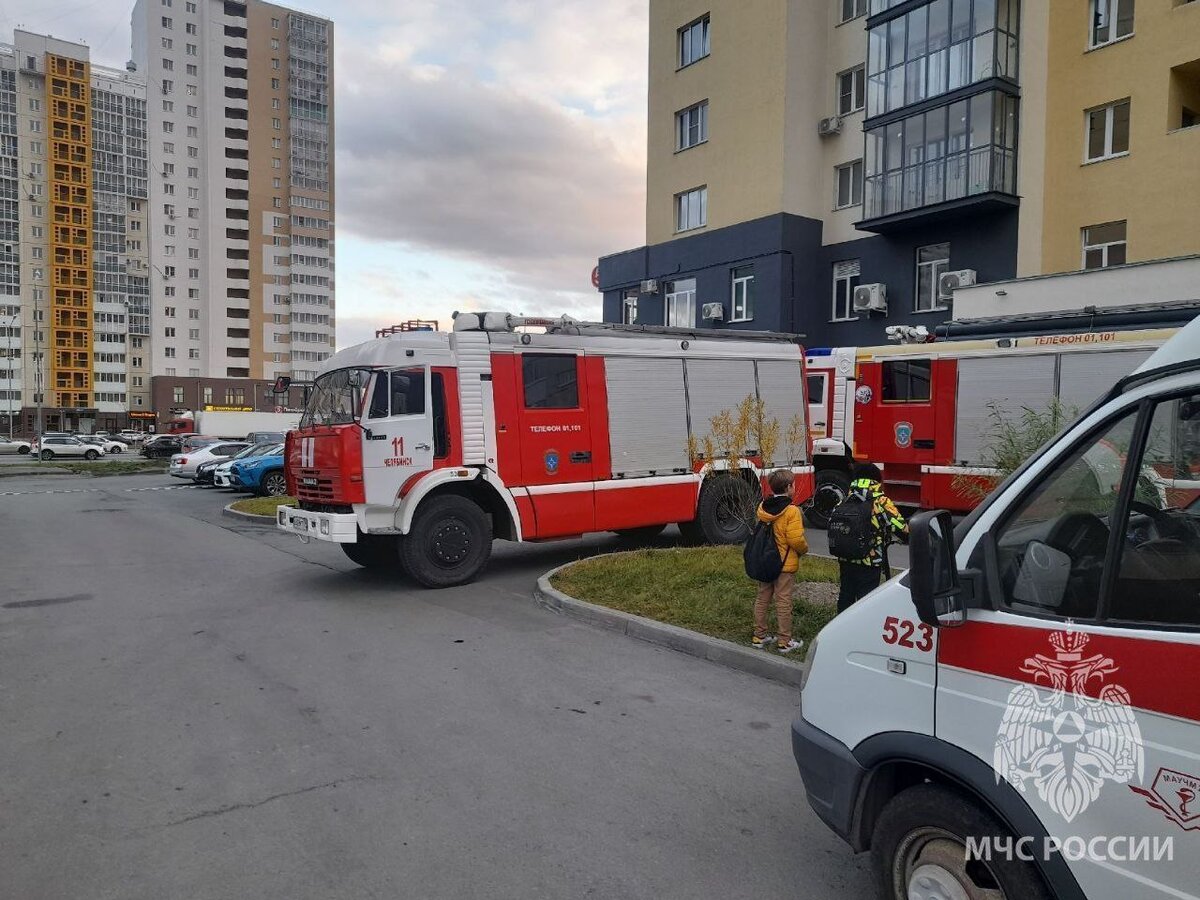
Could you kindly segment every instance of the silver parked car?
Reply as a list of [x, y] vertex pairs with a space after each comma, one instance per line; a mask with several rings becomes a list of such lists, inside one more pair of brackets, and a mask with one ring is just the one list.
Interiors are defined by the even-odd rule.
[[38, 453], [43, 460], [48, 460], [60, 457], [80, 457], [90, 460], [95, 460], [106, 453], [102, 445], [87, 443], [82, 439], [66, 436], [48, 436], [32, 446], [32, 452]]
[[32, 445], [27, 441], [4, 438], [0, 438], [0, 455], [9, 454], [13, 454], [26, 455], [30, 454]]

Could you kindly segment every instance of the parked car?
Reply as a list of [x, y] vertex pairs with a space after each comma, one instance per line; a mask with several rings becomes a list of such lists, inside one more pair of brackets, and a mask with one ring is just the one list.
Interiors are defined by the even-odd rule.
[[141, 442], [152, 436], [144, 432], [140, 432], [131, 430], [123, 430], [115, 437], [118, 439], [130, 445]]
[[29, 455], [32, 446], [31, 442], [20, 440], [12, 440], [5, 438], [0, 438], [0, 455], [7, 454]]
[[158, 458], [169, 457], [182, 450], [182, 441], [174, 436], [163, 435], [153, 441], [146, 442], [141, 451], [142, 456], [149, 458]]
[[52, 436], [43, 436], [42, 441], [32, 444], [31, 452], [38, 453], [43, 460], [48, 460], [60, 457], [81, 457], [91, 461], [97, 459], [106, 453], [102, 445], [91, 443], [87, 443], [82, 439], [66, 436]]
[[249, 446], [243, 442], [217, 442], [203, 447], [192, 450], [186, 450], [172, 456], [168, 470], [169, 474], [175, 477], [186, 478], [196, 480], [197, 469], [201, 464], [220, 459], [228, 459]]
[[266, 454], [237, 461], [231, 465], [230, 474], [232, 486], [265, 496], [281, 496], [286, 494], [287, 489], [283, 466], [283, 445], [277, 444]]
[[84, 441], [97, 444], [103, 447], [106, 453], [111, 454], [120, 454], [129, 450], [128, 445], [122, 442], [109, 437], [102, 437], [95, 435], [80, 438]]
[[272, 443], [282, 443], [285, 438], [285, 433], [281, 432], [258, 431], [249, 433], [246, 437], [246, 441], [252, 444]]
[[234, 462], [267, 454], [282, 446], [274, 443], [262, 443], [249, 446], [233, 457], [226, 460], [217, 460], [203, 464], [199, 467], [197, 480], [203, 482], [205, 478], [216, 487], [229, 488], [233, 487], [230, 475], [230, 470]]
[[211, 436], [192, 435], [183, 438], [181, 445], [181, 452], [186, 453], [192, 452], [215, 443], [224, 442], [223, 439]]

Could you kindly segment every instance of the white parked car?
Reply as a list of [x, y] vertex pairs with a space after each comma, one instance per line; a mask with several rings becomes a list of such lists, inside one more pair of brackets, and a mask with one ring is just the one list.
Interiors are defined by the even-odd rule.
[[48, 436], [32, 445], [31, 452], [39, 454], [42, 460], [48, 460], [60, 457], [81, 457], [93, 461], [106, 453], [104, 447], [98, 444], [88, 443], [79, 438], [67, 436]]
[[29, 455], [32, 446], [30, 442], [21, 440], [12, 440], [5, 438], [0, 438], [0, 455], [7, 454]]
[[92, 435], [81, 438], [82, 440], [102, 446], [107, 454], [120, 454], [129, 450], [128, 445], [121, 441], [105, 436]]
[[197, 468], [200, 464], [223, 458], [231, 458], [245, 449], [250, 445], [244, 442], [217, 442], [186, 453], [177, 453], [172, 456], [168, 470], [170, 475], [181, 478], [195, 479]]

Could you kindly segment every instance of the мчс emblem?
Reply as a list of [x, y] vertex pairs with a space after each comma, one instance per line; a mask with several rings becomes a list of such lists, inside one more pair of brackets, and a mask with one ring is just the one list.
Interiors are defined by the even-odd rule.
[[895, 443], [898, 448], [906, 448], [911, 446], [913, 427], [910, 422], [902, 421], [896, 423], [894, 429], [895, 439]]
[[1131, 785], [1131, 790], [1144, 797], [1149, 805], [1163, 813], [1167, 819], [1185, 830], [1200, 830], [1200, 777], [1161, 767], [1149, 789], [1142, 788]]
[[554, 449], [547, 449], [544, 454], [545, 471], [551, 475], [557, 474], [560, 464], [560, 455], [558, 451]]
[[1031, 780], [1040, 798], [1069, 823], [1086, 810], [1098, 796], [1106, 780], [1124, 784], [1143, 776], [1144, 750], [1140, 728], [1130, 704], [1130, 696], [1124, 687], [1104, 681], [1118, 669], [1111, 658], [1096, 654], [1084, 658], [1088, 634], [1062, 630], [1048, 636], [1055, 656], [1036, 655], [1026, 659], [1020, 671], [1032, 676], [1032, 684], [1019, 684], [1010, 691], [996, 740], [993, 763], [997, 781], [1003, 778], [1023, 793]]

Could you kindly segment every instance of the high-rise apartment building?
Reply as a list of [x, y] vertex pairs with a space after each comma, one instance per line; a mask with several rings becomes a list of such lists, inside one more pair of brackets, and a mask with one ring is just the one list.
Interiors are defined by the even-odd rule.
[[34, 433], [39, 412], [46, 430], [127, 427], [131, 413], [149, 409], [148, 288], [146, 257], [146, 122], [145, 83], [133, 73], [90, 65], [87, 47], [18, 30], [12, 45], [0, 45], [0, 336], [1, 426], [20, 433]]
[[883, 343], [888, 325], [936, 325], [952, 317], [953, 286], [1200, 253], [1200, 3], [1183, 0], [1057, 0], [1053, 3], [986, 0], [650, 0], [646, 246], [603, 258], [599, 268], [605, 320], [648, 324], [766, 329], [806, 333], [810, 345]]
[[152, 234], [150, 261], [152, 372], [158, 379], [273, 379], [280, 374], [307, 380], [334, 350], [332, 22], [257, 0], [138, 0], [133, 13], [133, 58], [148, 83], [148, 124], [151, 166], [149, 199]]

